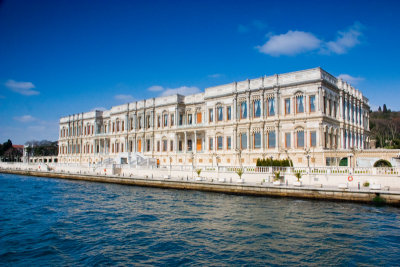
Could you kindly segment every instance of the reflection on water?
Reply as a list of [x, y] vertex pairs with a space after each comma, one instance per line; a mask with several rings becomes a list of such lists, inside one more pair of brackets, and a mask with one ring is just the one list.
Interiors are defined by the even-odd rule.
[[348, 203], [323, 202], [277, 198], [262, 198], [190, 191], [170, 190], [52, 179], [0, 174], [0, 264], [21, 265], [33, 264], [70, 265], [142, 265], [146, 264], [159, 265], [268, 265], [272, 264], [333, 265], [397, 265], [400, 261], [400, 210], [390, 207], [378, 207]]

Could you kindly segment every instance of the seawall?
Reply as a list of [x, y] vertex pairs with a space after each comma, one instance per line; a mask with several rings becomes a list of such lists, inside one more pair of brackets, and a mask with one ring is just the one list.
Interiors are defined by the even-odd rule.
[[16, 174], [23, 175], [42, 177], [78, 180], [139, 186], [186, 190], [193, 190], [243, 195], [278, 197], [286, 197], [336, 201], [346, 201], [364, 203], [383, 203], [395, 206], [400, 207], [400, 191], [368, 190], [341, 189], [331, 188], [318, 188], [307, 186], [302, 187], [265, 185], [229, 183], [187, 181], [183, 179], [179, 180], [173, 179], [130, 177], [76, 174], [23, 170], [0, 169], [0, 173]]

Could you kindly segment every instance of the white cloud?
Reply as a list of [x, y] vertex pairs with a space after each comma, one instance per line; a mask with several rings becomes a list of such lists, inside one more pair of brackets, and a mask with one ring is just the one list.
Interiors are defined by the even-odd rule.
[[196, 94], [201, 92], [199, 88], [194, 86], [190, 87], [184, 86], [180, 86], [182, 87], [174, 88], [168, 88], [164, 91], [162, 92], [161, 96], [167, 96], [177, 94], [185, 95]]
[[350, 27], [345, 31], [340, 31], [338, 32], [338, 36], [335, 41], [326, 42], [327, 52], [330, 52], [338, 54], [342, 54], [346, 53], [349, 49], [355, 46], [360, 43], [359, 39], [362, 35], [362, 31], [364, 27], [361, 23], [356, 22]]
[[132, 102], [134, 99], [134, 97], [130, 95], [124, 94], [120, 94], [116, 95], [113, 97], [117, 100], [125, 102]]
[[14, 120], [25, 123], [27, 122], [31, 122], [36, 120], [36, 118], [30, 115], [24, 115], [22, 116], [18, 116], [14, 117]]
[[214, 78], [218, 78], [223, 76], [223, 74], [216, 73], [216, 74], [207, 75], [209, 76], [207, 77]]
[[264, 45], [255, 47], [262, 53], [267, 54], [272, 56], [289, 55], [293, 55], [314, 50], [320, 47], [321, 41], [311, 33], [299, 31], [289, 31], [285, 34], [271, 36], [267, 42]]
[[150, 87], [146, 90], [154, 92], [162, 91], [165, 89], [161, 86], [155, 85]]
[[256, 46], [259, 52], [273, 56], [277, 56], [286, 55], [290, 56], [313, 51], [317, 51], [323, 54], [344, 54], [351, 48], [359, 44], [364, 27], [361, 23], [357, 22], [344, 31], [338, 31], [336, 39], [333, 41], [325, 41], [319, 38], [315, 35], [313, 33], [301, 31], [289, 31], [285, 34], [275, 35], [267, 34], [268, 40], [263, 46]]
[[31, 90], [36, 87], [35, 86], [32, 82], [18, 82], [14, 80], [8, 80], [5, 84], [6, 87], [15, 92], [24, 95], [29, 96], [34, 95], [38, 95], [39, 93], [39, 91]]
[[341, 74], [337, 76], [339, 78], [345, 81], [346, 81], [351, 84], [356, 84], [361, 81], [365, 79], [362, 77], [354, 77], [348, 74]]

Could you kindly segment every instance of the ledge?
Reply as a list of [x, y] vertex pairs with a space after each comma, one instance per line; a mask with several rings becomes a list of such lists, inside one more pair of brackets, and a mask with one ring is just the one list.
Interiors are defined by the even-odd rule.
[[138, 186], [163, 188], [185, 190], [193, 190], [213, 192], [240, 195], [267, 196], [272, 197], [286, 197], [334, 201], [345, 201], [352, 202], [373, 204], [377, 196], [386, 204], [394, 206], [400, 207], [400, 192], [392, 192], [380, 190], [360, 190], [325, 188], [302, 187], [262, 185], [212, 182], [178, 180], [170, 179], [166, 180], [161, 177], [152, 179], [140, 177], [130, 177], [95, 175], [73, 174], [49, 172], [31, 171], [0, 169], [0, 173], [15, 174], [42, 177], [89, 181], [96, 182], [120, 184]]

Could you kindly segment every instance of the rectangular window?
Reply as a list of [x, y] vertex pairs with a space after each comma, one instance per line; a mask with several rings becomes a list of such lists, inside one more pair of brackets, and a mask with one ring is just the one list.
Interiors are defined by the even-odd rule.
[[274, 102], [274, 98], [270, 98], [272, 99], [268, 99], [268, 116], [274, 116], [275, 114]]
[[254, 116], [255, 118], [259, 118], [261, 115], [261, 107], [260, 100], [255, 100], [253, 105], [254, 111], [253, 109]]
[[304, 109], [303, 96], [298, 96], [296, 99], [296, 113], [303, 113], [304, 111]]
[[310, 143], [311, 147], [316, 147], [316, 131], [312, 131], [311, 133], [310, 131]]
[[209, 138], [209, 150], [213, 150], [213, 138]]
[[[140, 115], [139, 120], [139, 129], [143, 128], [142, 127], [142, 118]], [[118, 123], [117, 125], [117, 132], [118, 130]]]
[[[160, 152], [160, 141], [157, 141], [157, 152]], [[140, 149], [139, 150], [140, 152]]]
[[285, 101], [285, 115], [291, 114], [290, 113], [290, 98], [286, 98]]
[[202, 151], [202, 139], [201, 138], [197, 138], [196, 143], [196, 147], [197, 145], [196, 150], [198, 151]]
[[157, 127], [160, 128], [161, 126], [161, 116], [158, 116], [157, 119]]
[[229, 107], [231, 106], [227, 107], [227, 120], [231, 120], [231, 107]]
[[257, 149], [261, 148], [261, 135], [258, 131], [258, 133], [254, 133], [254, 148]]
[[188, 147], [188, 151], [192, 151], [192, 140], [190, 139], [186, 142], [189, 142], [187, 143]]
[[268, 132], [268, 148], [275, 148], [276, 140], [275, 135], [275, 131], [270, 131], [272, 132]]
[[209, 109], [209, 122], [213, 122], [213, 109]]
[[300, 148], [304, 147], [304, 131], [298, 131], [297, 134], [297, 147]]
[[[151, 142], [150, 139], [147, 139], [146, 142], [146, 147], [147, 147], [146, 151], [150, 151], [151, 149], [150, 144], [151, 146]], [[130, 149], [132, 150], [132, 146]]]
[[231, 137], [227, 137], [227, 149], [231, 149]]
[[311, 95], [309, 98], [309, 104], [310, 112], [315, 112], [316, 108], [315, 110], [315, 95]]
[[290, 148], [291, 146], [291, 133], [285, 133], [285, 148]]
[[163, 140], [163, 151], [166, 152], [167, 150], [167, 140]]
[[167, 127], [168, 125], [168, 114], [164, 114], [164, 127]]
[[241, 105], [241, 117], [239, 118], [243, 119], [247, 118], [247, 104], [246, 102], [242, 102]]
[[170, 143], [170, 151], [173, 151], [173, 140], [171, 140]]
[[224, 137], [221, 136], [217, 137], [217, 148], [218, 150], [222, 150], [223, 148], [223, 138]]
[[222, 121], [223, 119], [223, 109], [222, 107], [218, 107], [217, 110], [217, 119], [218, 121]]
[[248, 134], [245, 133], [241, 134], [241, 149], [247, 149], [247, 135]]
[[179, 141], [178, 146], [179, 151], [182, 151], [182, 141]]
[[171, 114], [171, 126], [174, 126], [174, 114]]
[[[146, 118], [146, 124], [147, 128], [150, 128], [151, 125], [150, 120], [150, 115], [147, 115]], [[122, 123], [122, 131], [124, 131], [124, 123]]]
[[180, 126], [183, 125], [183, 115], [181, 114], [179, 114], [179, 124]]
[[192, 123], [192, 114], [188, 114], [188, 124], [191, 125]]
[[197, 114], [197, 124], [203, 123], [202, 122], [202, 114], [203, 113], [199, 112]]

